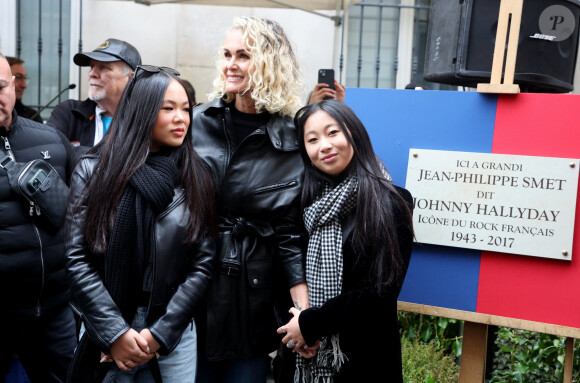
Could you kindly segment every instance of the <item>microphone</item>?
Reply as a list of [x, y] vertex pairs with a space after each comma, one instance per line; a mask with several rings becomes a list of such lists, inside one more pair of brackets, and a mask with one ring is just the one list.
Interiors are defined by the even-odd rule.
[[76, 84], [69, 84], [66, 88], [62, 89], [59, 93], [44, 106], [35, 113], [30, 119], [34, 119], [35, 118], [45, 109], [51, 104], [65, 92], [65, 91], [74, 89], [75, 87], [76, 89]]

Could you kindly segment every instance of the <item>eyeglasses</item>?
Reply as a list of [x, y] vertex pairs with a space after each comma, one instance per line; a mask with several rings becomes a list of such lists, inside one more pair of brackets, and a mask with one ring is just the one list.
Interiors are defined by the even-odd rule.
[[135, 73], [133, 78], [136, 78], [140, 70], [147, 71], [145, 72], [152, 73], [158, 73], [162, 71], [167, 72], [173, 74], [180, 77], [180, 73], [176, 70], [172, 68], [168, 67], [162, 67], [151, 65], [138, 65], [136, 68]]
[[16, 81], [24, 81], [27, 85], [30, 79], [28, 76], [21, 74], [16, 74], [15, 76], [14, 74], [15, 80]]
[[134, 73], [133, 77], [131, 78], [130, 85], [129, 83], [131, 90], [134, 85], [141, 70], [142, 71], [149, 73], [158, 73], [163, 71], [164, 72], [170, 73], [177, 76], [180, 76], [180, 73], [176, 70], [172, 68], [166, 67], [162, 67], [151, 65], [138, 65], [135, 70]]
[[137, 80], [137, 78], [143, 75], [139, 76], [141, 71], [154, 74], [161, 72], [166, 72], [180, 77], [180, 73], [176, 70], [172, 68], [166, 67], [162, 67], [151, 65], [138, 65], [135, 70], [134, 74], [129, 83], [126, 90], [127, 98], [131, 94]]

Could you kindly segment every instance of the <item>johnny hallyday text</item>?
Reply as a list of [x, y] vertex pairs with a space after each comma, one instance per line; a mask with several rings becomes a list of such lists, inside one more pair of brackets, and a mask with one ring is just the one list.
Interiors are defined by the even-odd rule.
[[[543, 246], [535, 246], [533, 238], [557, 238], [562, 225], [569, 226], [570, 215], [573, 223], [578, 177], [578, 170], [571, 166], [570, 160], [564, 160], [564, 176], [550, 164], [537, 165], [542, 157], [509, 156], [477, 153], [422, 151], [418, 157], [430, 157], [429, 161], [413, 167], [413, 156], [410, 157], [406, 185], [414, 197], [414, 218], [418, 241], [428, 243], [539, 256]], [[558, 259], [567, 244], [562, 244], [558, 250], [558, 256], [547, 256]], [[573, 204], [561, 204], [569, 198], [573, 198]], [[562, 159], [544, 158], [545, 161]], [[454, 158], [451, 162], [450, 153]]]

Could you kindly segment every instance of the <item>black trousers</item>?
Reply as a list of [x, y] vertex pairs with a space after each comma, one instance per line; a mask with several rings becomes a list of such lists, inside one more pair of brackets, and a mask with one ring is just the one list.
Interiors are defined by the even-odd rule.
[[65, 382], [67, 373], [77, 344], [75, 321], [72, 309], [68, 305], [63, 307], [53, 310], [38, 318], [15, 316], [0, 314], [0, 328], [2, 332], [2, 347], [0, 347], [0, 381], [4, 380], [9, 370], [9, 364], [12, 356], [16, 353], [32, 383], [41, 382]]

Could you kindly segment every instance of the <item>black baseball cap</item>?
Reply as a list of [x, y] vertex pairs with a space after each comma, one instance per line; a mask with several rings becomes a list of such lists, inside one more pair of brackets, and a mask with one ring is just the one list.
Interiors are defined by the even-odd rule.
[[134, 71], [139, 64], [141, 64], [141, 58], [139, 53], [135, 47], [125, 41], [109, 38], [91, 52], [76, 53], [73, 59], [74, 63], [79, 66], [89, 66], [91, 60], [106, 62], [123, 61], [129, 65]]

